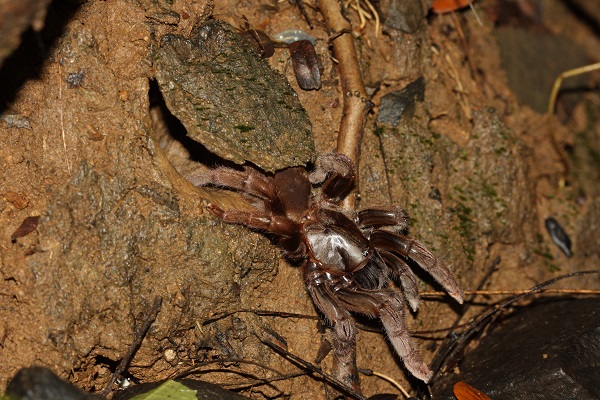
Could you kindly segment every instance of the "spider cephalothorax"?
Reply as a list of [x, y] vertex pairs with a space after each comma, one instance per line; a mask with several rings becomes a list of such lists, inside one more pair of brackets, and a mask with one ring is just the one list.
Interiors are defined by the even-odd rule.
[[[407, 228], [408, 217], [405, 211], [396, 207], [384, 207], [365, 209], [357, 212], [344, 210], [337, 203], [347, 195], [352, 186], [355, 175], [354, 165], [345, 155], [331, 152], [318, 158], [311, 173], [300, 167], [290, 168], [268, 175], [249, 167], [241, 171], [220, 167], [188, 178], [196, 186], [215, 186], [237, 191], [254, 206], [254, 211], [225, 210], [215, 205], [209, 205], [209, 209], [223, 221], [245, 225], [269, 234], [290, 260], [301, 265], [305, 283], [314, 303], [333, 327], [334, 372], [337, 378], [359, 391], [355, 357], [356, 327], [351, 312], [377, 316], [381, 321], [391, 343], [409, 371], [416, 377], [427, 382], [433, 374], [412, 342], [405, 320], [404, 298], [415, 312], [419, 301], [416, 279], [408, 264], [414, 262], [429, 273], [457, 302], [462, 303], [462, 292], [450, 270], [439, 259], [420, 243], [399, 233]], [[402, 293], [389, 284], [391, 279], [397, 280], [403, 289]]]

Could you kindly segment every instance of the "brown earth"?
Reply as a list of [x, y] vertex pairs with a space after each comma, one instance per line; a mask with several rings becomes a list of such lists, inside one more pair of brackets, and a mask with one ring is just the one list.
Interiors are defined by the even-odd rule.
[[[156, 88], [153, 58], [161, 36], [168, 33], [187, 35], [211, 14], [211, 4], [182, 2], [118, 0], [52, 3], [42, 28], [39, 11], [26, 10], [38, 31], [25, 31], [18, 48], [3, 63], [0, 75], [2, 118], [0, 125], [0, 391], [19, 368], [42, 364], [86, 390], [101, 391], [133, 341], [135, 328], [142, 324], [156, 298], [163, 298], [162, 307], [126, 373], [137, 382], [163, 379], [209, 359], [222, 361], [202, 367], [201, 378], [230, 387], [250, 387], [242, 393], [254, 398], [326, 398], [323, 383], [305, 375], [264, 385], [261, 380], [278, 376], [273, 370], [231, 359], [256, 362], [285, 374], [297, 372], [297, 368], [260, 343], [254, 333], [268, 327], [286, 339], [289, 351], [312, 362], [322, 341], [315, 319], [274, 317], [243, 313], [202, 324], [220, 312], [251, 308], [317, 316], [296, 268], [288, 265], [266, 238], [245, 228], [223, 224], [204, 212], [205, 199], [215, 199], [218, 193], [195, 190], [177, 173], [191, 168], [187, 152], [161, 150], [157, 143], [165, 136], [165, 121], [152, 101]], [[375, 106], [365, 129], [360, 160], [360, 206], [395, 204], [405, 207], [412, 217], [411, 235], [421, 240], [451, 265], [464, 289], [474, 288], [498, 256], [501, 260], [485, 289], [522, 289], [566, 273], [599, 268], [600, 248], [600, 115], [599, 74], [585, 76], [586, 88], [569, 104], [560, 101], [558, 115], [548, 118], [521, 101], [517, 90], [549, 92], [547, 87], [511, 88], [510, 65], [503, 61], [496, 38], [496, 27], [520, 27], [570, 39], [590, 62], [598, 62], [600, 39], [580, 10], [557, 1], [547, 1], [536, 23], [522, 10], [509, 16], [497, 12], [504, 3], [484, 2], [476, 7], [484, 25], [478, 25], [471, 11], [426, 18], [411, 35], [387, 27], [377, 37], [372, 22], [355, 32], [365, 84]], [[334, 150], [343, 101], [337, 69], [326, 44], [328, 33], [316, 8], [306, 8], [316, 27], [311, 32], [296, 6], [287, 3], [252, 1], [217, 3], [211, 15], [244, 29], [243, 14], [252, 26], [272, 34], [291, 28], [302, 29], [318, 39], [316, 47], [324, 65], [323, 86], [319, 91], [303, 91], [296, 85], [287, 49], [278, 49], [268, 63], [287, 77], [310, 118], [317, 154]], [[360, 331], [358, 339], [358, 367], [387, 374], [409, 388], [412, 383], [380, 333]], [[426, 96], [396, 128], [376, 121], [381, 97], [423, 76]], [[420, 312], [408, 319], [414, 331], [447, 327], [462, 310], [446, 298], [442, 301], [423, 301]], [[573, 257], [567, 258], [552, 242], [543, 224], [550, 215], [560, 223], [573, 241]], [[391, 385], [377, 377], [361, 377], [365, 395], [396, 391]], [[598, 275], [565, 282], [560, 287], [600, 289]], [[26, 235], [14, 234], [24, 219], [39, 215], [39, 225]], [[437, 341], [421, 340], [421, 348], [430, 360]], [[425, 276], [422, 291], [438, 289]], [[528, 70], [551, 68], [533, 61]], [[348, 12], [355, 26], [360, 25], [356, 13]], [[329, 356], [321, 363], [326, 371], [332, 363]]]

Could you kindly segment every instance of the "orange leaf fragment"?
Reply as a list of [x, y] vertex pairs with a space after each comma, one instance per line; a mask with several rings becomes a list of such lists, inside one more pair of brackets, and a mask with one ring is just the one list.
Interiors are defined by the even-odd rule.
[[469, 6], [469, 0], [434, 0], [432, 8], [434, 12], [439, 14], [446, 13], [460, 9]]
[[458, 400], [491, 400], [489, 397], [479, 390], [471, 386], [464, 382], [460, 381], [454, 385], [453, 391], [455, 395]]
[[13, 191], [8, 191], [2, 195], [2, 198], [6, 201], [12, 204], [15, 208], [19, 210], [23, 209], [27, 207], [29, 203], [29, 201], [26, 196], [21, 193], [11, 192]]

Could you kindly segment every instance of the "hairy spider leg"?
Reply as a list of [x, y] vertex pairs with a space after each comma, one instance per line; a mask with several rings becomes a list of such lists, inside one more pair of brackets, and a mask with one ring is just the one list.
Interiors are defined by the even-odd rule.
[[355, 175], [355, 168], [354, 164], [346, 155], [339, 153], [328, 153], [317, 158], [313, 172], [310, 175], [310, 182], [314, 184], [322, 184], [321, 192], [326, 199], [333, 202], [337, 202], [347, 195], [354, 183]]
[[[265, 176], [255, 169], [248, 167], [241, 171], [224, 167], [219, 167], [198, 174], [185, 176], [195, 186], [213, 186], [225, 188], [239, 192], [244, 198], [252, 202], [254, 206], [264, 211], [278, 206], [271, 204], [277, 197], [275, 189], [269, 177]], [[262, 201], [257, 203], [257, 199]]]
[[419, 242], [415, 240], [399, 234], [384, 230], [378, 229], [371, 233], [370, 238], [374, 246], [379, 249], [399, 254], [404, 257], [414, 260], [421, 268], [429, 273], [448, 293], [452, 297], [459, 303], [463, 304], [463, 293], [449, 268], [429, 250]]
[[407, 212], [402, 208], [394, 206], [388, 206], [386, 207], [377, 207], [361, 210], [356, 213], [355, 218], [356, 223], [362, 228], [364, 229], [383, 226], [392, 228], [397, 231], [403, 231], [409, 226], [409, 218]]
[[417, 378], [427, 383], [433, 375], [433, 373], [425, 362], [424, 362], [409, 333], [408, 327], [405, 321], [405, 314], [403, 305], [401, 300], [399, 294], [391, 290], [367, 290], [356, 287], [349, 289], [341, 289], [336, 292], [336, 297], [343, 302], [348, 310], [373, 316], [378, 316], [382, 323], [389, 340], [409, 371]]
[[296, 237], [298, 229], [297, 224], [283, 216], [273, 215], [269, 215], [264, 213], [250, 212], [234, 210], [225, 210], [211, 203], [207, 207], [212, 213], [225, 222], [245, 225], [251, 228], [272, 233], [285, 238], [291, 238]]
[[322, 312], [326, 319], [332, 326], [335, 338], [331, 343], [333, 348], [334, 354], [333, 372], [335, 377], [358, 393], [362, 393], [360, 388], [358, 371], [356, 363], [356, 328], [354, 319], [350, 313], [340, 302], [332, 291], [328, 282], [332, 281], [324, 274], [314, 262], [307, 262], [303, 267], [303, 273], [306, 286], [316, 307]]
[[379, 251], [379, 254], [388, 266], [390, 266], [394, 276], [400, 283], [402, 287], [404, 296], [408, 304], [414, 313], [417, 311], [419, 306], [419, 296], [416, 277], [413, 272], [405, 261], [391, 253], [387, 251]]

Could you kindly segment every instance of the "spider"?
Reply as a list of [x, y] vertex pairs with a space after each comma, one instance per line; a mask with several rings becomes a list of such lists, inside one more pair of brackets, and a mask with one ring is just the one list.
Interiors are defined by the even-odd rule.
[[[410, 373], [427, 383], [433, 375], [411, 339], [405, 319], [404, 299], [415, 312], [419, 303], [416, 279], [408, 264], [415, 263], [428, 272], [457, 302], [462, 303], [462, 291], [451, 271], [424, 245], [399, 233], [408, 227], [408, 216], [406, 211], [398, 207], [380, 207], [354, 211], [343, 210], [338, 204], [349, 192], [354, 182], [355, 170], [353, 162], [344, 154], [330, 153], [318, 157], [311, 173], [302, 167], [288, 168], [269, 175], [247, 166], [242, 171], [220, 167], [187, 178], [196, 186], [214, 186], [238, 192], [254, 207], [254, 211], [227, 210], [210, 203], [207, 208], [224, 222], [240, 224], [265, 233], [282, 249], [285, 256], [301, 268], [306, 287], [314, 303], [332, 327], [333, 334], [334, 376], [360, 394], [356, 361], [356, 325], [352, 312], [379, 318], [393, 347]], [[399, 291], [390, 284], [390, 280], [397, 280], [404, 291]]]

